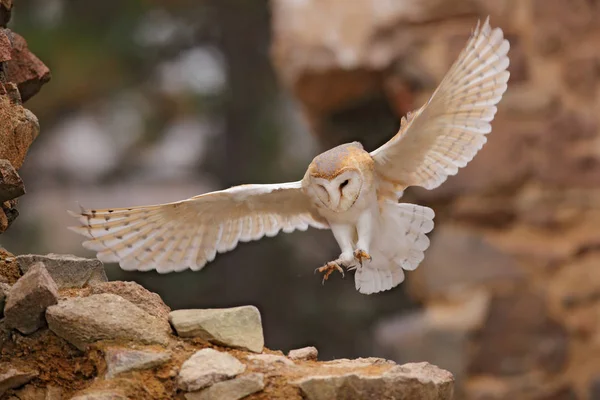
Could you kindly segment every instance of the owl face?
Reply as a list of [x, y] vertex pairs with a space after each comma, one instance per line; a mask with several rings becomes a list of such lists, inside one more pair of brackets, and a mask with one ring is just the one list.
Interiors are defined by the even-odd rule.
[[336, 212], [340, 212], [347, 211], [356, 202], [360, 195], [363, 182], [360, 171], [353, 169], [346, 169], [332, 179], [321, 178], [316, 176], [310, 176], [310, 187], [309, 194], [319, 205], [324, 206], [330, 210]]
[[349, 210], [357, 201], [365, 189], [370, 187], [370, 181], [365, 173], [372, 172], [373, 164], [371, 157], [358, 142], [354, 142], [336, 147], [317, 156], [311, 163], [303, 180], [303, 186], [306, 193], [316, 206], [335, 212], [343, 212]]

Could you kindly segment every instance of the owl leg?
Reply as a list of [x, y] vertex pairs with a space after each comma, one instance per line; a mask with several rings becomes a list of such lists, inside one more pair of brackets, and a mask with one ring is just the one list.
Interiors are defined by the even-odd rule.
[[371, 257], [369, 253], [372, 237], [375, 227], [376, 218], [371, 210], [366, 210], [359, 218], [357, 222], [357, 226], [358, 240], [353, 255], [356, 261], [362, 266], [364, 261], [371, 261]]
[[354, 230], [353, 226], [345, 224], [332, 224], [331, 229], [337, 242], [342, 252], [337, 260], [329, 262], [323, 266], [315, 270], [315, 274], [317, 271], [324, 274], [322, 283], [324, 283], [332, 273], [336, 270], [340, 272], [344, 276], [343, 266], [349, 269], [356, 263], [353, 251], [353, 246], [352, 241], [354, 234]]

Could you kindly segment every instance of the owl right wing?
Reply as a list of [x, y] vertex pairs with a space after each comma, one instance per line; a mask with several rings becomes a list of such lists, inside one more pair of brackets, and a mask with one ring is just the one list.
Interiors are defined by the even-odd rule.
[[488, 18], [480, 28], [479, 23], [459, 56], [427, 103], [420, 109], [403, 119], [399, 132], [385, 144], [371, 153], [375, 163], [375, 168], [383, 185], [387, 185], [397, 194], [409, 186], [421, 186], [427, 189], [436, 188], [446, 180], [448, 176], [456, 174], [459, 168], [466, 166], [487, 141], [486, 136], [491, 130], [491, 123], [497, 111], [496, 105], [501, 99], [507, 88], [509, 59], [507, 55], [510, 45], [499, 28], [491, 29]]
[[70, 229], [90, 239], [83, 243], [84, 247], [96, 251], [99, 259], [106, 262], [118, 262], [124, 270], [156, 270], [159, 274], [188, 269], [198, 270], [215, 258], [216, 254], [234, 249], [240, 241], [258, 240], [264, 236], [274, 236], [280, 231], [306, 230], [310, 226], [323, 229], [329, 228], [328, 223], [318, 214], [302, 191], [300, 182], [262, 185], [243, 185], [205, 194], [177, 202], [158, 205], [115, 209], [82, 209], [80, 213], [69, 212], [79, 219], [81, 225]]

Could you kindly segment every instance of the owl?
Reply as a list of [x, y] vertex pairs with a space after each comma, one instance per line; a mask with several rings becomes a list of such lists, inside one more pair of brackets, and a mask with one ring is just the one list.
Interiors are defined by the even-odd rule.
[[429, 245], [427, 234], [433, 229], [434, 211], [428, 207], [398, 202], [404, 190], [411, 185], [433, 190], [467, 164], [484, 145], [500, 100], [508, 86], [509, 44], [500, 28], [491, 29], [488, 18], [483, 25], [478, 24], [458, 58], [424, 106], [402, 119], [400, 129], [390, 140], [374, 151], [368, 152], [357, 142], [340, 145], [315, 157], [301, 180], [287, 183], [242, 185], [204, 194], [178, 202], [148, 206], [108, 209], [83, 209], [73, 215], [79, 219], [80, 226], [70, 228], [87, 237], [83, 247], [96, 251], [99, 259], [106, 262], [118, 262], [124, 270], [169, 272], [201, 269], [217, 255], [234, 249], [238, 243], [310, 227], [331, 230], [341, 250], [338, 258], [315, 270], [323, 274], [323, 283], [334, 271], [355, 270], [355, 287], [362, 294], [372, 294], [394, 288], [404, 280], [404, 270], [413, 270], [420, 264]]

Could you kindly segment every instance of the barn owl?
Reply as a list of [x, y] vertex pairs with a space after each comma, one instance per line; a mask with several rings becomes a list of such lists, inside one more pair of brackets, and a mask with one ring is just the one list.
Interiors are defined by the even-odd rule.
[[483, 146], [497, 110], [496, 106], [507, 89], [509, 44], [500, 28], [491, 29], [488, 18], [483, 25], [478, 24], [458, 58], [425, 105], [402, 119], [399, 131], [387, 143], [369, 153], [357, 142], [340, 145], [315, 157], [301, 180], [288, 183], [243, 185], [204, 194], [178, 202], [148, 206], [108, 209], [85, 209], [71, 214], [79, 218], [80, 225], [71, 229], [89, 238], [83, 245], [97, 252], [97, 257], [104, 262], [118, 262], [123, 269], [165, 273], [187, 269], [200, 270], [218, 254], [234, 249], [238, 243], [310, 227], [331, 230], [341, 250], [339, 257], [316, 269], [324, 274], [323, 282], [333, 271], [355, 270], [355, 286], [360, 293], [371, 294], [391, 289], [404, 281], [404, 270], [413, 270], [420, 264], [429, 245], [427, 234], [433, 229], [434, 210], [418, 205], [398, 203], [404, 189], [412, 185], [434, 189], [468, 163]]

